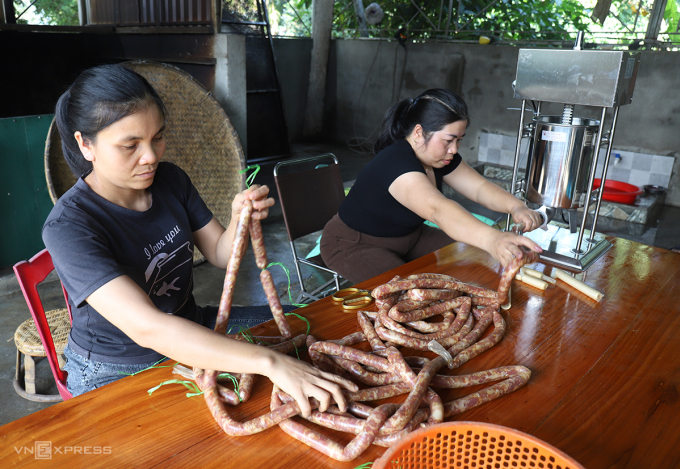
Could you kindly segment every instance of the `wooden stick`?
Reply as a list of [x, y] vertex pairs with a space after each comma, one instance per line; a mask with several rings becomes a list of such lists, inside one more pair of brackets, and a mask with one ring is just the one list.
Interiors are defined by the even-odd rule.
[[524, 273], [518, 273], [515, 278], [518, 280], [541, 290], [545, 290], [548, 286], [548, 282], [542, 280], [533, 276], [522, 274]]
[[541, 272], [535, 270], [527, 267], [523, 267], [520, 269], [524, 272], [523, 273], [533, 277], [537, 278], [554, 285], [557, 282], [554, 278], [547, 276]]
[[561, 280], [590, 297], [598, 301], [602, 301], [604, 294], [587, 285], [579, 280], [571, 276], [565, 272], [559, 269], [555, 268], [554, 270], [554, 274], [556, 278]]

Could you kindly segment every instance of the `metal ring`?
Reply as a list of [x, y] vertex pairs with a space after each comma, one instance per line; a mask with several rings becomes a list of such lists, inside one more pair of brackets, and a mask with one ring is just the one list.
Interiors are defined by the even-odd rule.
[[356, 297], [358, 293], [364, 291], [357, 288], [347, 288], [345, 289], [339, 290], [332, 295], [332, 300], [336, 302], [342, 302], [350, 298]]
[[343, 301], [342, 304], [343, 309], [350, 310], [360, 309], [373, 303], [374, 299], [370, 296], [364, 295], [352, 298]]

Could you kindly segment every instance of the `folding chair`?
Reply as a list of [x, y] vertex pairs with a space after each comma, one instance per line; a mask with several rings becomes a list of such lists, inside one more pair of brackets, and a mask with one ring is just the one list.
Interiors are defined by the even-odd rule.
[[[333, 287], [327, 288], [334, 283], [334, 291], [340, 290], [340, 278], [338, 273], [326, 267], [320, 255], [308, 259], [298, 255], [294, 242], [302, 237], [322, 230], [327, 222], [337, 213], [339, 207], [345, 196], [344, 189], [337, 158], [331, 153], [315, 156], [279, 161], [274, 168], [274, 177], [297, 273], [302, 291], [295, 302], [319, 300], [321, 294], [327, 291], [333, 291]], [[311, 292], [307, 291], [301, 274], [300, 263], [331, 274], [333, 278]]]
[[[19, 261], [13, 268], [33, 319], [29, 319], [20, 325], [15, 334], [15, 343], [17, 347], [17, 359], [14, 386], [17, 393], [28, 400], [44, 402], [50, 402], [70, 399], [72, 397], [66, 386], [67, 373], [60, 368], [60, 357], [67, 342], [67, 338], [72, 322], [72, 317], [67, 293], [62, 284], [62, 289], [66, 302], [66, 308], [45, 312], [37, 287], [55, 269], [50, 255], [45, 248], [28, 261]], [[55, 395], [45, 395], [37, 394], [35, 390], [35, 370], [33, 357], [43, 357], [47, 358], [59, 392]], [[22, 353], [24, 357], [23, 387], [21, 381], [22, 376], [21, 357]]]

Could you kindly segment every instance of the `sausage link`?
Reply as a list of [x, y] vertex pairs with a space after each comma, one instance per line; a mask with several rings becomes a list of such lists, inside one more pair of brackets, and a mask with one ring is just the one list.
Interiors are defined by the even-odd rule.
[[469, 314], [465, 323], [460, 330], [450, 337], [444, 338], [438, 341], [444, 348], [449, 349], [459, 342], [459, 341], [467, 336], [473, 328], [474, 323], [472, 314]]
[[244, 402], [249, 400], [252, 390], [254, 383], [254, 374], [242, 374], [239, 383], [239, 394], [240, 402]]
[[283, 342], [276, 344], [268, 345], [267, 348], [271, 349], [283, 354], [288, 354], [300, 349], [300, 348], [304, 348], [306, 342], [307, 336], [306, 334], [301, 334], [291, 339], [287, 340]]
[[313, 344], [309, 347], [309, 350], [343, 358], [375, 368], [384, 372], [390, 372], [389, 362], [384, 358], [359, 350], [329, 342], [320, 341]]
[[391, 330], [381, 326], [375, 328], [376, 332], [380, 338], [386, 342], [386, 346], [390, 343], [409, 348], [422, 351], [427, 351], [427, 341], [407, 336], [396, 331]]
[[249, 225], [249, 229], [252, 247], [255, 257], [257, 267], [265, 270], [268, 264], [267, 255], [264, 243], [264, 239], [260, 220], [251, 217]]
[[401, 290], [408, 290], [417, 288], [457, 290], [470, 295], [493, 298], [497, 297], [497, 293], [484, 288], [471, 285], [465, 283], [438, 278], [423, 278], [411, 280], [402, 280], [382, 285], [372, 290], [372, 296], [377, 299], [386, 297], [388, 295]]
[[354, 392], [344, 392], [346, 399], [350, 401], [373, 401], [398, 396], [411, 392], [411, 386], [403, 382], [396, 383], [387, 385], [368, 388]]
[[320, 369], [343, 377], [349, 380], [352, 380], [352, 375], [346, 371], [327, 356], [322, 353], [310, 349], [311, 345], [318, 341], [316, 338], [310, 335], [309, 335], [306, 342], [309, 355], [314, 365]]
[[432, 334], [428, 335], [424, 338], [409, 336], [393, 330], [380, 326], [375, 328], [377, 334], [382, 340], [400, 345], [409, 348], [422, 351], [429, 351], [428, 345], [431, 340], [438, 340], [444, 348], [448, 348], [453, 346], [468, 335], [472, 329], [473, 319], [472, 314], [467, 314], [466, 321], [459, 331], [448, 337], [438, 338], [436, 334]]
[[488, 327], [493, 321], [493, 313], [496, 310], [487, 310], [482, 316], [469, 333], [451, 345], [445, 340], [440, 341], [441, 345], [445, 347], [450, 354], [454, 357], [464, 350], [466, 349], [479, 340]]
[[208, 407], [218, 425], [222, 428], [224, 432], [231, 436], [241, 436], [254, 434], [265, 430], [291, 417], [300, 413], [297, 403], [293, 402], [279, 407], [275, 410], [246, 422], [238, 422], [231, 418], [224, 408], [223, 404], [220, 400], [215, 381], [215, 376], [216, 372], [202, 370], [198, 370], [198, 374], [195, 370], [196, 381], [202, 391]]
[[489, 387], [459, 399], [444, 404], [444, 414], [446, 418], [459, 414], [466, 411], [516, 390], [526, 384], [531, 374], [530, 370], [522, 366], [517, 366], [518, 371], [516, 375], [511, 376], [504, 380]]
[[461, 295], [462, 293], [456, 290], [436, 289], [428, 289], [417, 288], [408, 290], [407, 294], [410, 299], [414, 300], [425, 301], [442, 300], [451, 299]]
[[[388, 359], [392, 368], [392, 372], [401, 377], [403, 381], [407, 383], [411, 386], [415, 387], [418, 381], [417, 376], [403, 358], [401, 354], [395, 348], [391, 348], [388, 355]], [[424, 402], [430, 406], [430, 416], [428, 420], [428, 424], [438, 423], [442, 422], [444, 414], [441, 398], [432, 389], [427, 388], [421, 397]], [[414, 415], [405, 408], [400, 423], [395, 420], [391, 423], [401, 430]], [[416, 395], [414, 401], [420, 402]], [[386, 428], [384, 432], [389, 431]]]
[[496, 308], [500, 308], [500, 304], [496, 298], [471, 297], [472, 302], [472, 306], [495, 306]]
[[270, 270], [263, 269], [260, 274], [260, 279], [275, 321], [283, 337], [288, 338], [292, 338], [292, 333], [279, 299]]
[[347, 371], [358, 381], [364, 384], [375, 386], [379, 386], [396, 383], [400, 381], [399, 377], [390, 373], [378, 373], [369, 371], [354, 361], [335, 356], [331, 356], [331, 359], [337, 364]]
[[[530, 372], [526, 367], [519, 365], [505, 366], [464, 375], [455, 375], [451, 376], [436, 374], [431, 381], [431, 387], [438, 388], [455, 389], [474, 386], [498, 381], [520, 375], [524, 376], [528, 370], [530, 376]], [[412, 370], [418, 372], [417, 367]], [[528, 376], [525, 377], [528, 381]]]
[[[323, 435], [292, 420], [285, 420], [279, 423], [280, 428], [285, 432], [307, 445], [338, 461], [350, 461], [354, 459], [364, 451], [371, 445], [383, 423], [389, 417], [396, 407], [396, 404], [384, 404], [377, 407], [374, 411], [366, 420], [363, 430], [348, 444], [344, 447], [338, 443]], [[276, 393], [272, 393], [272, 408], [280, 408], [281, 402]]]
[[522, 259], [514, 258], [512, 262], [503, 270], [499, 284], [497, 297], [499, 304], [504, 305], [508, 299], [508, 293], [513, 279], [522, 266], [538, 261], [538, 254], [533, 251], [526, 251], [523, 256]]
[[396, 411], [394, 415], [387, 420], [381, 430], [381, 434], [388, 434], [403, 429], [407, 422], [411, 420], [417, 410], [422, 399], [426, 393], [432, 378], [446, 363], [443, 358], [437, 357], [426, 364], [418, 375], [416, 381], [401, 407]]
[[339, 339], [330, 340], [327, 342], [331, 342], [340, 345], [349, 347], [350, 346], [366, 341], [366, 339], [363, 332], [356, 332]]
[[471, 302], [469, 297], [460, 297], [454, 300], [458, 303], [453, 307], [457, 314], [456, 318], [449, 328], [440, 331], [427, 334], [422, 334], [408, 329], [396, 322], [387, 314], [383, 312], [379, 313], [379, 317], [381, 322], [384, 326], [407, 336], [427, 340], [437, 340], [451, 336], [458, 332], [466, 321], [470, 313]]
[[420, 320], [428, 318], [443, 313], [441, 312], [449, 311], [466, 303], [470, 304], [470, 300], [469, 297], [458, 297], [456, 298], [439, 302], [427, 307], [406, 312], [400, 311], [400, 306], [403, 302], [399, 303], [391, 308], [388, 313], [391, 318], [399, 322], [408, 322]]
[[456, 316], [456, 315], [451, 312], [443, 312], [441, 314], [444, 320], [439, 322], [429, 322], [420, 320], [418, 321], [407, 322], [406, 325], [422, 333], [431, 333], [441, 331], [449, 328]]
[[249, 222], [252, 212], [252, 203], [248, 200], [246, 200], [240, 213], [234, 237], [234, 241], [225, 276], [223, 291], [220, 300], [215, 328], [216, 331], [222, 334], [226, 333], [233, 298], [237, 274], [247, 246], [247, 238]]
[[[476, 338], [470, 345], [456, 355], [450, 367], [452, 369], [460, 366], [472, 358], [477, 356], [490, 348], [501, 340], [505, 332], [506, 325], [500, 313], [494, 310], [490, 315], [494, 325], [494, 331], [478, 343]], [[483, 318], [478, 324], [482, 323]], [[449, 352], [453, 355], [450, 348]], [[489, 315], [484, 317], [489, 317]]]
[[373, 323], [369, 320], [367, 315], [362, 311], [358, 311], [357, 316], [358, 322], [363, 332], [365, 337], [371, 345], [373, 352], [380, 350], [385, 350], [386, 348], [385, 344], [381, 341], [374, 328]]
[[420, 424], [428, 419], [429, 413], [426, 409], [419, 409], [411, 420], [406, 424], [402, 430], [388, 435], [378, 435], [374, 441], [373, 444], [377, 446], [390, 447], [408, 434], [415, 430]]

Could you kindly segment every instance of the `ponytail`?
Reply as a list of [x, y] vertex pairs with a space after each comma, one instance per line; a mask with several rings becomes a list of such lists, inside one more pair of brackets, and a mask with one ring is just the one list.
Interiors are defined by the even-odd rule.
[[443, 89], [429, 89], [414, 99], [404, 99], [389, 109], [385, 115], [380, 134], [374, 145], [374, 154], [378, 152], [401, 139], [405, 139], [413, 130], [419, 123], [423, 129], [426, 143], [434, 132], [438, 131], [447, 125], [463, 119], [469, 123], [468, 107], [461, 97], [449, 90]]
[[412, 106], [413, 99], [407, 98], [388, 109], [383, 120], [380, 134], [374, 145], [374, 153], [376, 154], [383, 149], [401, 139], [405, 138], [407, 134], [403, 124], [405, 117]]

